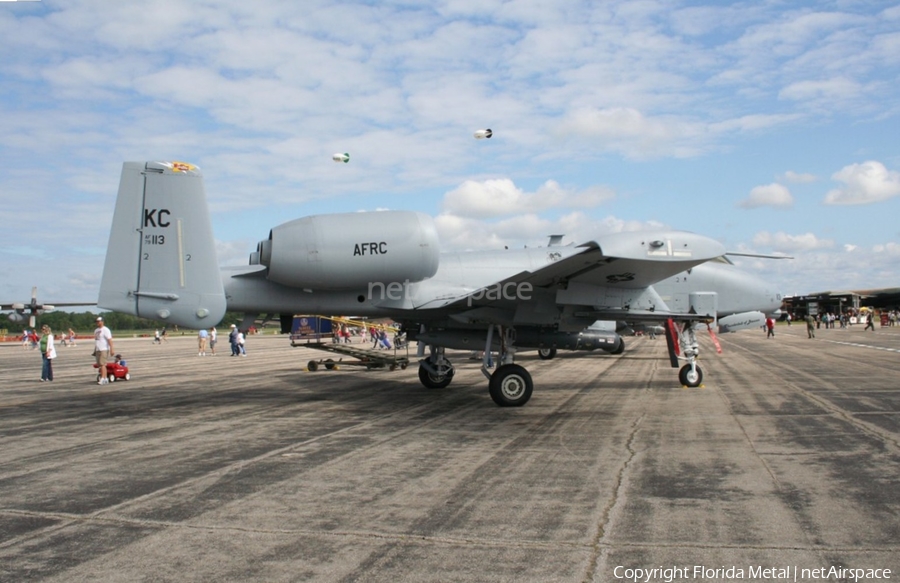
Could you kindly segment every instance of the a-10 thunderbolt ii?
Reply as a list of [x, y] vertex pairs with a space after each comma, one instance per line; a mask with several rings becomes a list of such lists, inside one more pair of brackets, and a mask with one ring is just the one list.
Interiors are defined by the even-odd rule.
[[[633, 324], [665, 324], [670, 334], [670, 356], [684, 361], [679, 377], [684, 384], [698, 386], [703, 375], [697, 363], [696, 325], [714, 322], [723, 309], [744, 319], [780, 308], [780, 298], [767, 284], [720, 262], [728, 271], [703, 266], [726, 254], [720, 242], [697, 234], [671, 230], [610, 233], [576, 245], [472, 252], [442, 252], [432, 218], [419, 212], [389, 211], [309, 216], [275, 226], [252, 254], [248, 265], [219, 270], [201, 170], [183, 162], [125, 162], [123, 167], [98, 302], [99, 307], [198, 329], [219, 323], [225, 312], [338, 315], [349, 314], [373, 318], [390, 318], [402, 325], [410, 340], [419, 340], [419, 378], [425, 387], [442, 388], [450, 384], [455, 371], [444, 350], [462, 345], [485, 352], [484, 374], [489, 378], [490, 397], [500, 406], [522, 406], [530, 399], [534, 384], [528, 370], [514, 362], [516, 348], [563, 347], [597, 320], [624, 321]], [[665, 299], [654, 286], [670, 281]], [[496, 369], [488, 371], [492, 352], [496, 354]]]

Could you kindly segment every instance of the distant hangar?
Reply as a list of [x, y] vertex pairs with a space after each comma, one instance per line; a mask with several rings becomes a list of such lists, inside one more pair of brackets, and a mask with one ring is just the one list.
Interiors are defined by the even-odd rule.
[[795, 317], [804, 317], [808, 313], [842, 313], [850, 309], [858, 310], [863, 307], [872, 307], [878, 309], [894, 309], [900, 307], [900, 287], [864, 290], [827, 291], [795, 296], [785, 296], [783, 310]]

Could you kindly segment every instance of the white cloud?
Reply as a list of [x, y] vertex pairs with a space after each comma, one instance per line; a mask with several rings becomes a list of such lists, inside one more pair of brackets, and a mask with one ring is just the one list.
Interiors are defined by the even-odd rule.
[[807, 80], [791, 83], [779, 92], [779, 98], [800, 101], [822, 100], [832, 102], [839, 100], [847, 100], [855, 98], [861, 94], [864, 89], [861, 84], [850, 79], [842, 77], [819, 81], [811, 81]]
[[825, 196], [824, 203], [830, 205], [856, 205], [880, 202], [891, 198], [900, 195], [900, 173], [888, 170], [883, 164], [877, 161], [867, 161], [861, 164], [854, 164], [846, 166], [831, 177], [846, 185], [830, 191]]
[[780, 175], [779, 179], [786, 182], [797, 183], [809, 183], [814, 182], [819, 179], [814, 174], [806, 173], [799, 173], [789, 170]]
[[768, 206], [779, 208], [788, 208], [793, 206], [794, 200], [789, 190], [785, 186], [775, 183], [767, 185], [754, 187], [747, 198], [737, 203], [739, 207], [750, 209]]
[[569, 192], [562, 188], [556, 181], [548, 180], [533, 193], [526, 193], [519, 188], [509, 179], [490, 179], [482, 181], [468, 180], [445, 195], [442, 205], [444, 212], [462, 217], [485, 218], [536, 212], [552, 208], [590, 208], [595, 207], [614, 197], [614, 191], [604, 187], [593, 187], [577, 192]]
[[780, 231], [775, 233], [771, 233], [767, 231], [763, 231], [756, 234], [753, 238], [754, 245], [771, 248], [776, 251], [788, 253], [821, 249], [829, 249], [834, 247], [834, 241], [827, 239], [821, 239], [812, 233], [807, 233], [800, 235], [791, 235]]
[[893, 257], [900, 258], [900, 244], [892, 242], [884, 244], [878, 244], [872, 247], [872, 252], [878, 254], [882, 254]]
[[[900, 261], [900, 244], [894, 242], [880, 243], [869, 246], [849, 244], [831, 246], [814, 235], [808, 233], [797, 237], [787, 243], [797, 249], [790, 254], [794, 259], [774, 260], [735, 257], [735, 262], [738, 266], [775, 282], [785, 294], [803, 294], [821, 291], [897, 287], [897, 266]], [[783, 237], [790, 239], [790, 235], [765, 233], [757, 235], [762, 243]], [[740, 249], [746, 252], [758, 252], [758, 249]]]
[[571, 111], [556, 128], [557, 133], [592, 139], [604, 150], [618, 152], [629, 158], [640, 160], [665, 156], [684, 157], [695, 156], [701, 152], [708, 132], [704, 125], [674, 116], [648, 116], [634, 108], [615, 107], [606, 109], [587, 108]]
[[718, 134], [729, 132], [755, 132], [794, 122], [803, 117], [798, 114], [755, 114], [753, 115], [746, 115], [710, 124], [710, 129]]
[[579, 210], [553, 219], [545, 219], [533, 213], [518, 215], [494, 222], [468, 217], [463, 217], [448, 213], [443, 213], [434, 218], [443, 250], [467, 250], [532, 247], [546, 245], [548, 236], [554, 234], [564, 234], [563, 244], [580, 244], [609, 233], [664, 229], [668, 226], [654, 221], [629, 221], [610, 215], [600, 219], [594, 219]]

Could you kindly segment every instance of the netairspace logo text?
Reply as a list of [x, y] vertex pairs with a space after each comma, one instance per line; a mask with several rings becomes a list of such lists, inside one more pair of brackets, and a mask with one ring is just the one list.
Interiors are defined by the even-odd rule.
[[751, 580], [790, 581], [840, 580], [857, 582], [864, 581], [891, 580], [892, 569], [874, 568], [851, 568], [833, 565], [828, 567], [804, 568], [796, 566], [782, 566], [778, 567], [766, 566], [730, 567], [680, 566], [645, 568], [635, 568], [620, 566], [614, 567], [613, 574], [615, 579], [637, 583], [670, 583], [687, 580], [708, 581]]

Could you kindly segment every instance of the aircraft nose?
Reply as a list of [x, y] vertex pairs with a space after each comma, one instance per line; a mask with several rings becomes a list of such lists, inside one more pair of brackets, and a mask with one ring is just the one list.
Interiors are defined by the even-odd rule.
[[768, 315], [773, 316], [780, 314], [782, 306], [782, 293], [764, 279], [757, 277], [748, 275], [744, 281], [745, 288], [758, 303], [757, 305], [765, 306], [761, 311]]
[[783, 301], [784, 295], [780, 292], [775, 293], [775, 299], [773, 303], [773, 314], [780, 316], [783, 312], [782, 307], [783, 309]]

